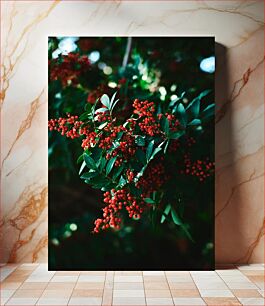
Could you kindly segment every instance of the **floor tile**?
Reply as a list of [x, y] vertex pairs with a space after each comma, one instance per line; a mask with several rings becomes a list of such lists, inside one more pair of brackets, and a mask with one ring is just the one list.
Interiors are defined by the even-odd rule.
[[81, 270], [80, 275], [92, 275], [101, 276], [105, 276], [106, 274], [106, 272], [104, 271], [82, 271]]
[[59, 276], [79, 276], [81, 272], [77, 271], [58, 271], [54, 273], [56, 274], [54, 275]]
[[51, 280], [51, 282], [73, 282], [77, 281], [78, 277], [79, 276], [54, 276]]
[[151, 276], [143, 276], [143, 278], [144, 282], [166, 282], [167, 280], [165, 276], [155, 275]]
[[94, 306], [101, 305], [102, 302], [102, 298], [98, 298], [88, 297], [86, 298], [71, 298], [69, 301], [68, 305], [75, 305], [79, 306], [84, 305], [92, 305]]
[[249, 278], [243, 275], [234, 275], [236, 276], [228, 275], [224, 275], [220, 277], [226, 282], [248, 282], [250, 281]]
[[174, 301], [174, 305], [180, 305], [182, 306], [187, 305], [191, 306], [192, 305], [206, 305], [202, 298], [198, 298], [194, 297], [196, 298], [173, 298]]
[[44, 276], [36, 275], [30, 275], [26, 280], [25, 282], [48, 282], [52, 279], [53, 275], [42, 275]]
[[164, 276], [165, 274], [165, 272], [163, 271], [144, 271], [142, 272], [143, 276]]
[[197, 289], [196, 285], [194, 285], [196, 284], [192, 282], [188, 283], [187, 282], [181, 283], [176, 282], [174, 283], [169, 283], [169, 286], [171, 290], [176, 289]]
[[89, 275], [80, 275], [78, 279], [78, 282], [104, 282], [105, 280], [105, 276], [101, 276]]
[[56, 305], [61, 306], [68, 305], [69, 298], [40, 298], [37, 303], [36, 305], [52, 305], [50, 306]]
[[217, 306], [226, 305], [224, 306], [233, 305], [241, 305], [241, 304], [236, 298], [232, 298], [224, 297], [226, 298], [216, 297], [207, 297], [203, 298], [207, 305]]
[[162, 305], [171, 306], [169, 305], [174, 305], [172, 298], [164, 298], [160, 297], [162, 298], [146, 298], [146, 304], [151, 306]]
[[264, 266], [263, 266], [260, 264], [253, 264], [247, 265], [241, 264], [243, 265], [237, 265], [237, 267], [238, 269], [243, 271], [244, 270], [263, 270], [264, 272]]
[[59, 282], [52, 282], [48, 283], [48, 284], [45, 289], [50, 290], [71, 290], [75, 287], [76, 283], [77, 282], [69, 282], [65, 283]]
[[198, 290], [196, 289], [174, 289], [170, 291], [172, 292], [171, 293], [174, 298], [176, 297], [177, 299], [177, 297], [181, 298], [188, 297], [200, 297], [200, 294]]
[[10, 290], [6, 289], [8, 290], [2, 290], [1, 288], [0, 295], [1, 297], [5, 298], [9, 298], [14, 294], [15, 290]]
[[226, 269], [224, 270], [216, 270], [216, 273], [221, 276], [224, 275], [229, 275], [233, 276], [240, 275], [238, 276], [243, 275], [244, 275], [243, 272], [245, 271], [241, 271], [236, 269]]
[[36, 289], [43, 290], [47, 287], [48, 283], [49, 282], [25, 282], [20, 286], [19, 290], [20, 289], [34, 290]]
[[12, 297], [15, 298], [39, 298], [42, 294], [43, 290], [37, 289], [20, 289], [18, 290], [14, 293]]
[[1, 286], [1, 289], [15, 290], [19, 288], [22, 284], [23, 283], [11, 282], [4, 282], [6, 281], [2, 282], [0, 286]]
[[75, 289], [81, 289], [85, 290], [94, 289], [103, 289], [104, 287], [104, 283], [92, 282], [78, 282], [80, 283], [76, 283]]
[[102, 301], [102, 306], [108, 306], [112, 305], [112, 301], [113, 291], [108, 289], [104, 289]]
[[236, 290], [232, 290], [233, 294], [237, 297], [250, 297], [248, 298], [256, 297], [260, 297], [262, 296], [260, 292], [258, 290], [252, 289], [234, 289]]
[[[128, 290], [126, 289], [131, 290], [135, 290], [144, 289], [144, 284], [143, 282], [135, 283], [129, 283], [123, 282], [125, 283], [116, 282], [113, 284], [113, 288], [116, 290], [117, 289]], [[146, 289], [146, 286], [145, 287]]]
[[224, 290], [228, 289], [225, 283], [221, 282], [195, 282], [196, 286], [201, 290], [205, 289], [206, 290], [210, 289], [219, 290]]
[[252, 282], [264, 282], [264, 276], [260, 275], [256, 275], [250, 276], [251, 275], [247, 276], [247, 279]]
[[134, 305], [132, 306], [141, 305], [146, 305], [146, 303], [145, 298], [137, 297], [132, 297], [128, 299], [129, 298], [123, 297], [113, 297], [113, 306], [119, 305], [123, 306], [128, 305]]
[[264, 290], [265, 285], [264, 282], [255, 282], [255, 284], [258, 288], [259, 289]]
[[129, 297], [127, 298], [135, 297], [139, 297], [143, 298], [145, 297], [145, 293], [144, 290], [124, 290], [120, 289], [120, 290], [115, 289], [114, 291], [113, 289], [113, 298], [120, 297]]
[[73, 299], [75, 297], [102, 297], [103, 293], [103, 289], [74, 289], [72, 295]]
[[258, 291], [262, 297], [265, 297], [264, 290], [258, 290]]
[[28, 306], [35, 305], [38, 299], [39, 298], [11, 298], [11, 300], [10, 298], [6, 304], [7, 305], [15, 305], [17, 306], [24, 305]]
[[1, 295], [0, 300], [0, 305], [5, 305], [6, 303], [9, 299], [8, 297], [2, 297]]
[[212, 290], [206, 289], [208, 290], [200, 290], [200, 293], [201, 297], [234, 297], [233, 293], [229, 290]]
[[167, 277], [167, 281], [170, 283], [180, 282], [181, 283], [187, 282], [188, 283], [193, 282], [193, 279], [192, 278], [187, 276], [188, 277], [179, 277], [174, 276], [170, 277]]
[[264, 305], [264, 298], [239, 298], [239, 300], [242, 304], [243, 305]]
[[141, 276], [116, 276], [115, 274], [114, 278], [114, 282], [141, 282], [143, 281], [143, 277]]
[[168, 275], [171, 276], [177, 276], [186, 275], [190, 275], [190, 272], [188, 271], [165, 271], [165, 273], [168, 277]]
[[140, 271], [115, 271], [115, 276], [141, 276], [144, 274]]
[[68, 290], [64, 289], [66, 290], [44, 290], [41, 296], [41, 298], [70, 298], [72, 291], [73, 290]]
[[242, 270], [242, 273], [247, 276], [263, 276], [264, 278], [264, 270]]
[[146, 289], [162, 290], [169, 289], [169, 287], [167, 283], [168, 282], [148, 282], [144, 283], [145, 290]]
[[146, 298], [153, 298], [158, 297], [165, 298], [169, 298], [171, 297], [171, 293], [170, 290], [159, 290], [145, 289], [145, 294]]
[[254, 284], [250, 282], [226, 282], [226, 286], [227, 285], [229, 289], [258, 289], [258, 287]]

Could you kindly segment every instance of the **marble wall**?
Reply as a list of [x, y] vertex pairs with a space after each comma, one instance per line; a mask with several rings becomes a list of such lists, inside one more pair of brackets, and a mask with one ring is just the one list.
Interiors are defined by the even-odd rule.
[[263, 106], [264, 90], [263, 86], [264, 76], [264, 28], [263, 1], [162, 1], [115, 1], [1, 1], [1, 160], [2, 171], [1, 188], [1, 262], [47, 262], [47, 145], [47, 37], [51, 35], [66, 36], [73, 35], [84, 36], [129, 35], [216, 36], [217, 48], [216, 96], [218, 107], [216, 117], [216, 162], [217, 166], [216, 181], [216, 262], [263, 262], [264, 248], [264, 194], [263, 187], [264, 175], [263, 154], [264, 144], [263, 129], [264, 111]]

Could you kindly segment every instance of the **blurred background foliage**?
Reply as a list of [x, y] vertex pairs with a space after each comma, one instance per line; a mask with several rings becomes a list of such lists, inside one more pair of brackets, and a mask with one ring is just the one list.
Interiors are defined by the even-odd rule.
[[[188, 191], [189, 201], [185, 202], [185, 218], [188, 222], [195, 242], [189, 241], [185, 235], [170, 224], [166, 223], [151, 227], [148, 217], [139, 219], [137, 226], [130, 219], [120, 231], [109, 231], [95, 235], [91, 234], [94, 220], [99, 217], [100, 207], [103, 207], [101, 193], [85, 184], [79, 178], [76, 161], [82, 150], [79, 139], [73, 140], [63, 137], [59, 133], [49, 132], [49, 268], [53, 270], [149, 270], [189, 270], [214, 269], [214, 177], [202, 184], [196, 181], [192, 182]], [[214, 102], [214, 38], [199, 38], [133, 37], [131, 40], [125, 37], [110, 37], [106, 38], [88, 37], [50, 37], [48, 43], [49, 71], [49, 118], [64, 117], [68, 112], [74, 115], [82, 113], [87, 103], [92, 103], [104, 93], [111, 95], [117, 91], [122, 107], [122, 116], [126, 117], [135, 98], [153, 101], [157, 103], [169, 103], [185, 92], [182, 103], [187, 103], [205, 89], [212, 89], [212, 93], [203, 100], [205, 106]], [[62, 57], [70, 52], [88, 57], [92, 67], [78, 76], [78, 82], [64, 84], [59, 80], [51, 79], [52, 63], [58, 63]], [[201, 142], [198, 155], [203, 151], [210, 159], [214, 161], [214, 125], [210, 122], [207, 132]]]

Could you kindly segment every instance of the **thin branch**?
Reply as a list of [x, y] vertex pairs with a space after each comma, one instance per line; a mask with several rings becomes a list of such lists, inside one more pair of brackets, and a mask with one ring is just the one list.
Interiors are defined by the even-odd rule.
[[126, 48], [126, 49], [123, 60], [122, 67], [125, 68], [127, 66], [130, 52], [131, 50], [132, 41], [132, 37], [128, 37]]

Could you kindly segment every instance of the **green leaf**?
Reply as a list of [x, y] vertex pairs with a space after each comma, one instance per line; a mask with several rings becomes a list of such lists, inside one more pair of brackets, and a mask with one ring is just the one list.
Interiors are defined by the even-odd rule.
[[115, 96], [116, 98], [117, 90], [112, 96], [110, 102], [110, 107], [111, 109], [114, 102]]
[[106, 167], [106, 174], [108, 175], [111, 171], [117, 158], [117, 156], [116, 156], [112, 158], [111, 158], [108, 163]]
[[170, 139], [175, 139], [175, 140], [180, 138], [181, 136], [185, 134], [185, 131], [181, 130], [183, 131], [179, 131], [171, 132], [169, 136]]
[[89, 184], [91, 184], [93, 188], [99, 189], [103, 187], [109, 183], [109, 180], [105, 177], [101, 175], [99, 175], [95, 177], [89, 179]]
[[98, 128], [99, 130], [104, 128], [104, 127], [108, 125], [108, 122], [104, 122], [106, 123], [102, 123]]
[[100, 108], [98, 109], [97, 109], [95, 113], [98, 114], [96, 113], [106, 112], [109, 110], [106, 108]]
[[146, 156], [142, 150], [138, 149], [136, 151], [136, 157], [144, 166], [146, 163]]
[[97, 163], [97, 162], [100, 158], [102, 154], [103, 149], [102, 151], [102, 149], [98, 147], [94, 147], [92, 152], [91, 156], [96, 163]]
[[176, 209], [171, 208], [171, 214], [173, 222], [177, 225], [181, 225], [182, 223], [180, 219], [175, 210]]
[[85, 108], [84, 108], [86, 112], [91, 112], [92, 105], [90, 103], [86, 103]]
[[113, 171], [113, 175], [112, 176], [114, 180], [116, 180], [122, 172], [124, 168], [124, 165], [121, 165], [121, 166], [117, 168], [117, 166]]
[[178, 117], [180, 124], [184, 126], [185, 127], [187, 123], [187, 117], [185, 108], [183, 104], [181, 103], [180, 102], [177, 108], [177, 111]]
[[169, 120], [167, 118], [163, 116], [161, 119], [161, 128], [163, 132], [167, 135], [168, 135], [169, 131]]
[[144, 201], [149, 204], [155, 204], [155, 201], [150, 198], [144, 198]]
[[79, 176], [83, 170], [84, 169], [86, 165], [85, 161], [82, 162], [84, 163], [82, 163], [79, 171]]
[[209, 94], [212, 90], [210, 89], [206, 89], [208, 90], [204, 90], [198, 97], [200, 99], [201, 99], [205, 96]]
[[168, 148], [169, 143], [169, 141], [170, 143], [169, 138], [166, 142], [164, 149], [164, 153], [165, 155]]
[[87, 179], [88, 180], [98, 175], [98, 173], [96, 172], [88, 172], [84, 173], [81, 177], [81, 179]]
[[101, 99], [101, 103], [109, 109], [110, 109], [110, 102], [109, 97], [105, 94], [101, 97], [100, 101]]
[[111, 109], [111, 113], [119, 100], [118, 98], [113, 104], [110, 109]]
[[83, 153], [78, 157], [77, 162], [78, 165], [82, 160], [83, 162]]
[[152, 154], [150, 158], [151, 161], [155, 156], [156, 154], [162, 150], [162, 147], [159, 147], [155, 148], [155, 149]]
[[106, 165], [108, 161], [107, 159], [102, 156], [98, 161], [97, 163], [97, 167], [99, 167], [101, 172], [102, 172]]
[[122, 137], [124, 133], [123, 131], [117, 133], [116, 141], [119, 141]]
[[79, 118], [79, 120], [83, 121], [84, 120], [89, 119], [89, 114], [91, 114], [91, 112], [86, 112], [82, 114]]
[[127, 182], [121, 174], [121, 176], [119, 182], [119, 186], [123, 187]]
[[96, 170], [97, 168], [97, 167], [94, 160], [87, 154], [85, 152], [84, 157], [84, 159], [86, 164], [88, 168]]
[[215, 104], [211, 104], [205, 108], [202, 112], [201, 114], [203, 119], [205, 119], [214, 115], [215, 111]]
[[146, 158], [148, 162], [150, 158], [152, 153], [154, 144], [154, 140], [153, 140], [148, 144], [146, 152]]
[[199, 114], [200, 110], [200, 103], [202, 98], [208, 94], [211, 90], [206, 90], [204, 91], [197, 97], [193, 99], [190, 103], [187, 108], [188, 111], [188, 108], [191, 112], [193, 116], [193, 117], [197, 118]]
[[202, 125], [201, 124], [201, 120], [199, 119], [194, 119], [187, 125], [192, 126]]
[[135, 141], [138, 146], [144, 146], [145, 144], [145, 137], [143, 136], [136, 136]]
[[161, 223], [163, 223], [165, 221], [166, 217], [169, 213], [171, 209], [171, 204], [168, 204], [165, 209], [162, 216], [161, 217]]
[[194, 242], [194, 240], [190, 233], [188, 229], [188, 225], [186, 224], [181, 224], [181, 228], [189, 239], [193, 242]]

